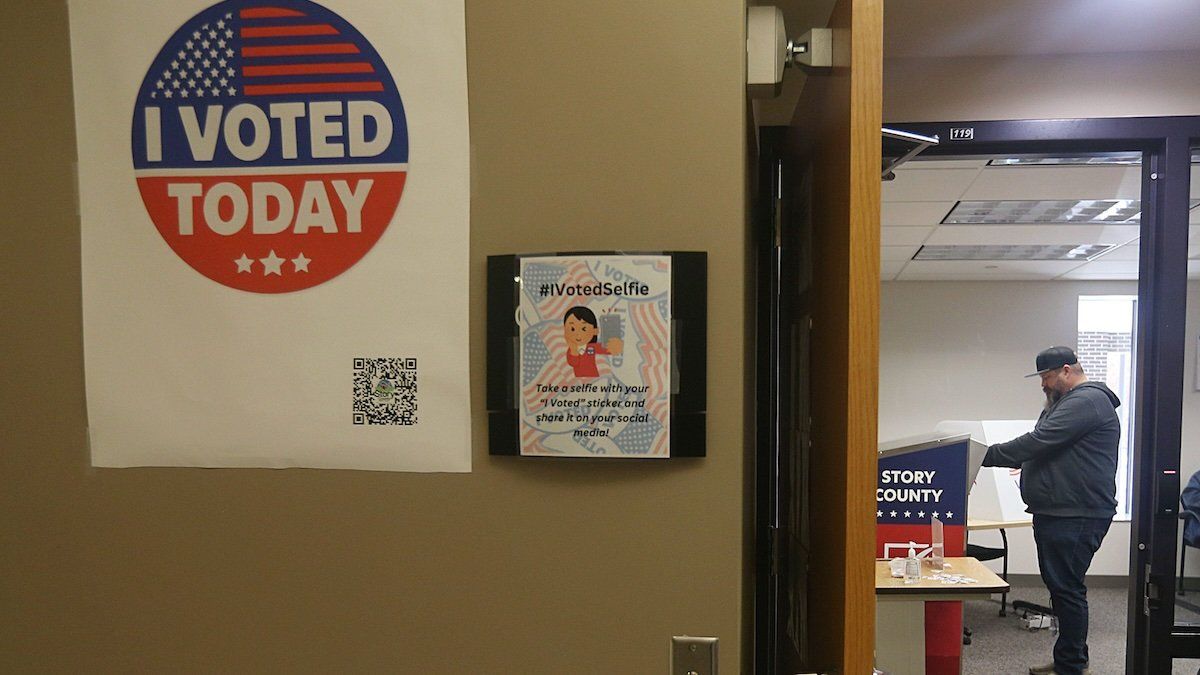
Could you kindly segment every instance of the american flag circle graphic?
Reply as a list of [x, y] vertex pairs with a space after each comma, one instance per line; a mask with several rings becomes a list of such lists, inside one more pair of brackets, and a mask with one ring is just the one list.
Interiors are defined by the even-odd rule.
[[186, 22], [170, 37], [152, 63], [139, 90], [132, 122], [131, 144], [136, 181], [149, 216], [166, 243], [188, 265], [210, 279], [231, 288], [258, 293], [285, 293], [311, 288], [346, 272], [375, 245], [393, 218], [404, 187], [408, 166], [408, 130], [399, 90], [380, 55], [352, 25], [328, 9], [307, 0], [248, 1], [230, 0], [210, 6]]

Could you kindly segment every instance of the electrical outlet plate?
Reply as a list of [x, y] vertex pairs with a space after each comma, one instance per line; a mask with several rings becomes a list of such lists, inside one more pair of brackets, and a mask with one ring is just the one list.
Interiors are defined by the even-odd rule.
[[717, 654], [718, 638], [714, 637], [695, 637], [694, 636], [672, 636], [670, 675], [717, 675]]

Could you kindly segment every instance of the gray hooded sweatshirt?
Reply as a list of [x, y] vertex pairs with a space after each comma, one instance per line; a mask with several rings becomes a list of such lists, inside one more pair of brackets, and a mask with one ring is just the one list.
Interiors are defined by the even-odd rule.
[[984, 466], [1021, 468], [1021, 492], [1029, 513], [1053, 516], [1111, 518], [1116, 510], [1116, 474], [1120, 425], [1116, 409], [1120, 404], [1118, 397], [1102, 383], [1088, 381], [1075, 387], [1042, 412], [1033, 431], [1007, 442], [990, 446], [983, 461]]

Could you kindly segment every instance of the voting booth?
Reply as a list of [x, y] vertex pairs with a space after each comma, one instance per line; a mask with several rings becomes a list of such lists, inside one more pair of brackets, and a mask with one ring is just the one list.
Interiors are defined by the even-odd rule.
[[[1020, 472], [1004, 467], [981, 467], [969, 493], [969, 507], [973, 519], [1003, 522], [1023, 521], [1030, 518], [1020, 493]], [[985, 447], [998, 443], [1006, 442], [1033, 430], [1036, 420], [949, 420], [940, 422], [935, 427], [935, 433], [945, 435], [968, 434], [972, 439]]]
[[[911, 547], [919, 556], [934, 548], [933, 525], [935, 519], [941, 522], [944, 549], [935, 554], [961, 558], [965, 553], [968, 494], [986, 451], [986, 446], [972, 438], [969, 433], [933, 433], [880, 444], [878, 460], [876, 558], [905, 557]], [[932, 601], [925, 603], [925, 672], [931, 674], [956, 674], [960, 672], [962, 624], [962, 602]]]

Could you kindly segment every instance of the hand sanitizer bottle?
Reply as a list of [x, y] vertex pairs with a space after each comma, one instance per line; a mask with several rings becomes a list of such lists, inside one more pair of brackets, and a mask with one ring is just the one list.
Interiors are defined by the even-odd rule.
[[904, 584], [910, 584], [919, 583], [921, 575], [920, 572], [920, 561], [916, 556], [914, 549], [911, 546], [908, 552], [908, 556], [905, 561], [905, 569]]

